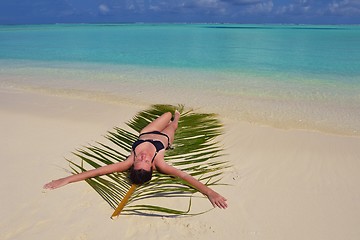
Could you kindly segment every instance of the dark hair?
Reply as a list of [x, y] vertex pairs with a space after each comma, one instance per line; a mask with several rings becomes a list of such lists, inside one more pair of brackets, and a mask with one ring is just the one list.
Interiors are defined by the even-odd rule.
[[130, 171], [129, 176], [130, 181], [134, 184], [138, 184], [138, 185], [142, 184], [151, 180], [152, 176], [152, 171], [149, 171], [142, 169], [135, 170], [132, 165], [129, 171]]

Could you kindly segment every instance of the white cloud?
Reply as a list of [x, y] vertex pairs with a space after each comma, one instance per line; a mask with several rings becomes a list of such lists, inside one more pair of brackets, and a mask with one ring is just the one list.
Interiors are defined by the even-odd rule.
[[301, 15], [305, 15], [315, 9], [315, 7], [314, 7], [316, 3], [315, 1], [303, 0], [298, 0], [293, 3], [289, 3], [291, 4], [281, 6], [276, 9], [275, 13], [280, 15], [284, 14]]
[[100, 4], [98, 7], [99, 11], [103, 14], [107, 14], [110, 10], [109, 7], [105, 4]]
[[196, 0], [198, 1], [190, 0], [185, 0], [183, 1], [178, 1], [176, 4], [172, 5], [173, 9], [174, 10], [185, 13], [189, 13], [201, 15], [201, 14], [212, 15], [225, 15], [226, 13], [227, 8], [227, 4], [220, 0]]
[[292, 4], [290, 4], [286, 6], [282, 6], [277, 9], [276, 13], [279, 14], [284, 14], [288, 12], [293, 12], [294, 10], [294, 5]]
[[218, 6], [219, 2], [218, 0], [198, 0], [197, 3], [199, 6], [208, 7], [214, 7]]
[[360, 14], [360, 1], [356, 0], [342, 0], [340, 1], [334, 1], [328, 5], [328, 8], [330, 12], [334, 14], [345, 15], [356, 15]]
[[149, 8], [149, 10], [154, 11], [159, 11], [162, 9], [158, 6], [154, 5], [150, 5]]
[[274, 6], [273, 2], [272, 1], [268, 1], [266, 2], [261, 2], [254, 5], [249, 5], [251, 6], [247, 7], [247, 12], [252, 13], [268, 13], [272, 11]]
[[222, 0], [220, 1], [225, 2], [229, 4], [236, 5], [246, 5], [257, 4], [262, 2], [265, 0]]
[[183, 1], [181, 5], [186, 7], [189, 8], [189, 7], [192, 8], [204, 9], [209, 8], [216, 8], [221, 7], [221, 1], [219, 0], [199, 0], [195, 1], [191, 0], [186, 0], [188, 1]]

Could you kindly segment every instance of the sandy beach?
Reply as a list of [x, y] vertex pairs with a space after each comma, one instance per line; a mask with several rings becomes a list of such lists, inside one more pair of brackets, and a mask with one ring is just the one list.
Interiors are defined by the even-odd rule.
[[[360, 200], [360, 138], [300, 130], [285, 130], [236, 121], [219, 116], [225, 127], [222, 143], [226, 149], [227, 157], [233, 167], [226, 171], [223, 181], [231, 185], [215, 188], [227, 198], [230, 207], [226, 210], [215, 209], [205, 214], [192, 217], [169, 218], [138, 216], [121, 216], [115, 222], [109, 218], [113, 210], [91, 187], [84, 182], [77, 183], [52, 191], [43, 191], [42, 186], [48, 181], [69, 175], [69, 167], [64, 158], [69, 156], [77, 148], [102, 139], [104, 134], [115, 126], [124, 127], [126, 122], [138, 112], [149, 107], [124, 102], [115, 103], [96, 101], [90, 99], [65, 96], [44, 94], [39, 92], [7, 88], [0, 88], [1, 142], [1, 175], [0, 239], [95, 239], [205, 239], [252, 239], [283, 240], [324, 239], [331, 240], [359, 238]], [[205, 198], [200, 204], [210, 204]]]

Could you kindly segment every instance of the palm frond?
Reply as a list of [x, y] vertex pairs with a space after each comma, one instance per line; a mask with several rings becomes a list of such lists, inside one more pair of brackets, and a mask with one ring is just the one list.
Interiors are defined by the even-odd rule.
[[[131, 150], [132, 143], [136, 140], [141, 130], [149, 123], [165, 112], [173, 112], [177, 109], [181, 112], [181, 116], [178, 129], [176, 133], [173, 145], [174, 149], [166, 151], [165, 160], [170, 164], [188, 173], [209, 186], [220, 185], [221, 177], [224, 169], [229, 167], [228, 162], [223, 159], [223, 150], [216, 138], [222, 134], [223, 127], [214, 114], [195, 113], [194, 111], [190, 110], [185, 111], [184, 106], [160, 105], [154, 105], [150, 109], [140, 112], [131, 120], [127, 124], [130, 130], [115, 127], [113, 132], [108, 132], [105, 137], [110, 143], [106, 144], [98, 142], [96, 146], [92, 145], [76, 151], [74, 155], [80, 159], [80, 163], [68, 160], [72, 169], [74, 174], [103, 166], [125, 160]], [[175, 178], [160, 173], [154, 172], [152, 180], [147, 183], [137, 187], [134, 193], [123, 210], [123, 214], [137, 215], [168, 216], [199, 214], [208, 210], [195, 213], [191, 213], [191, 199], [196, 190], [180, 179]], [[118, 206], [117, 205], [125, 196], [131, 185], [127, 177], [127, 173], [114, 173], [86, 180], [89, 185], [114, 209]], [[164, 197], [180, 197], [189, 199], [188, 206], [185, 210], [179, 210], [174, 207], [168, 207], [145, 204], [149, 198], [155, 199]]]

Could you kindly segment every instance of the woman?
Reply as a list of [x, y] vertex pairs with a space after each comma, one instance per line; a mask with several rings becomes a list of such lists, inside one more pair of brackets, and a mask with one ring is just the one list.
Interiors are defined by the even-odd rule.
[[140, 133], [138, 140], [134, 142], [130, 156], [124, 161], [105, 166], [56, 180], [55, 180], [44, 185], [44, 189], [55, 189], [71, 183], [76, 182], [90, 178], [115, 172], [121, 172], [130, 170], [129, 178], [133, 184], [142, 184], [152, 179], [151, 178], [153, 169], [154, 169], [162, 173], [181, 178], [205, 195], [206, 195], [214, 207], [218, 207], [224, 209], [228, 207], [225, 198], [190, 175], [167, 164], [164, 160], [165, 150], [168, 149], [174, 140], [174, 135], [177, 128], [180, 115], [179, 111], [175, 111], [174, 118], [171, 122], [172, 114], [169, 112], [165, 113], [146, 126]]

